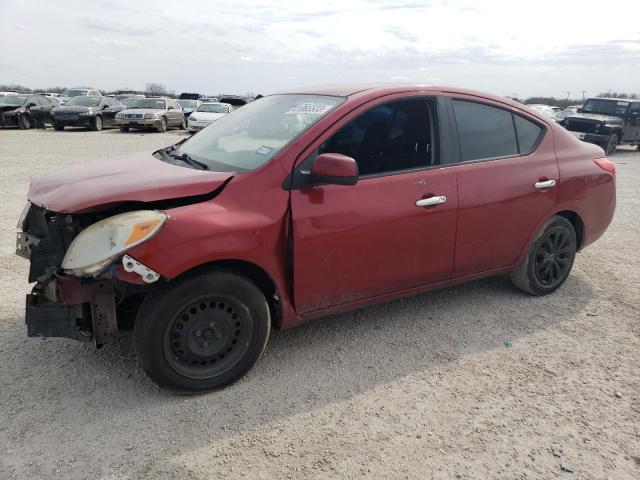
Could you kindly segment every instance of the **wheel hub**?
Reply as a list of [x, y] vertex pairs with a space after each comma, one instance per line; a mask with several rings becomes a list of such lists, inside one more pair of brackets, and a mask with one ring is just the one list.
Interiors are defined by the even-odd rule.
[[545, 286], [550, 287], [562, 281], [570, 269], [573, 252], [572, 240], [566, 232], [562, 230], [552, 230], [543, 239], [539, 245], [535, 260], [535, 271], [537, 279]]
[[220, 299], [214, 300], [208, 298], [194, 303], [185, 308], [174, 320], [168, 332], [171, 360], [192, 372], [215, 369], [233, 361], [241, 356], [247, 344], [246, 339], [251, 332], [249, 328], [243, 326], [242, 318], [243, 312], [242, 308], [229, 299], [225, 301]]

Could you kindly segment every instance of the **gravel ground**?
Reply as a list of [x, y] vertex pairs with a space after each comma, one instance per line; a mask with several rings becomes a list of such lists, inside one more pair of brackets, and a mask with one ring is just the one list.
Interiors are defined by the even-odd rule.
[[605, 236], [578, 256], [571, 276], [559, 292], [541, 299], [520, 294], [503, 278], [493, 278], [332, 317], [290, 331], [274, 333], [262, 360], [242, 381], [222, 391], [194, 397], [177, 397], [155, 387], [138, 367], [130, 335], [99, 351], [68, 339], [26, 339], [23, 310], [28, 263], [14, 255], [14, 227], [25, 200], [29, 176], [67, 164], [151, 149], [177, 141], [184, 132], [125, 134], [116, 131], [0, 131], [0, 180], [4, 193], [1, 209], [0, 303], [0, 479], [63, 479], [360, 478], [537, 478], [639, 479], [640, 475], [640, 263], [637, 249], [640, 242], [640, 154], [622, 148], [614, 158], [618, 171], [618, 209], [613, 223]]

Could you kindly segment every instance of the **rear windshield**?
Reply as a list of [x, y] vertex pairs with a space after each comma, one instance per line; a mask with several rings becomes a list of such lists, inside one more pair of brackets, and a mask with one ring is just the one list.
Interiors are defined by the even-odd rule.
[[253, 170], [266, 163], [288, 143], [294, 138], [319, 120], [337, 105], [345, 100], [341, 97], [318, 95], [284, 94], [268, 96], [253, 102], [224, 116], [182, 144], [176, 151], [177, 155], [186, 154], [196, 160], [206, 164], [211, 171], [240, 172]]

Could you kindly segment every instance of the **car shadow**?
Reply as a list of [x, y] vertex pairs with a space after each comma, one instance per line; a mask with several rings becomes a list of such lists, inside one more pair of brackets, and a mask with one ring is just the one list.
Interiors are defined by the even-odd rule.
[[[134, 428], [146, 455], [152, 458], [171, 446], [175, 458], [232, 434], [225, 426], [240, 422], [242, 431], [279, 419], [312, 411], [410, 375], [425, 374], [439, 365], [450, 363], [475, 352], [518, 347], [518, 341], [537, 332], [565, 322], [572, 322], [581, 314], [592, 295], [591, 285], [574, 273], [557, 293], [544, 297], [528, 296], [515, 289], [505, 277], [495, 277], [373, 306], [311, 322], [295, 329], [273, 333], [262, 360], [240, 382], [219, 391], [187, 397], [159, 389], [145, 376], [138, 365], [131, 334], [121, 335], [116, 343], [97, 351], [92, 346], [62, 339], [25, 339], [23, 330], [12, 331], [8, 340], [24, 343], [17, 363], [25, 366], [6, 387], [2, 396], [10, 398], [29, 386], [29, 397], [20, 401], [21, 415], [12, 415], [6, 427], [9, 432], [25, 428], [23, 422], [36, 423], [43, 438], [53, 438], [61, 426], [47, 418], [45, 404], [53, 402], [62, 410], [73, 410], [73, 414], [65, 414], [65, 431], [74, 432], [72, 441], [92, 442], [105, 432], [110, 432], [113, 449], [102, 449], [102, 460], [126, 458], [127, 432]], [[157, 432], [180, 427], [183, 420], [178, 412], [193, 416], [195, 412], [206, 421], [189, 423], [189, 440], [176, 447], [169, 438], [154, 439]], [[87, 418], [91, 418], [92, 428], [86, 429]], [[55, 445], [50, 454], [55, 455]]]

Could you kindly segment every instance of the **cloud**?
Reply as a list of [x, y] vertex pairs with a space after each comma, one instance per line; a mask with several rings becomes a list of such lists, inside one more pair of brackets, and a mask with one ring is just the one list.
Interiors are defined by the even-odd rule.
[[91, 29], [134, 36], [143, 35], [149, 35], [155, 31], [151, 26], [139, 25], [128, 25], [120, 21], [114, 22], [98, 17], [82, 17], [81, 22], [87, 27]]
[[410, 78], [406, 76], [398, 75], [390, 77], [391, 80], [400, 81], [408, 81]]
[[405, 30], [398, 26], [390, 26], [385, 29], [385, 33], [386, 32], [390, 34], [403, 41], [408, 42], [414, 43], [418, 41], [418, 36], [412, 33]]
[[100, 46], [108, 47], [121, 48], [134, 48], [138, 46], [138, 43], [129, 41], [116, 39], [112, 38], [98, 37], [93, 36], [91, 39], [92, 42]]

